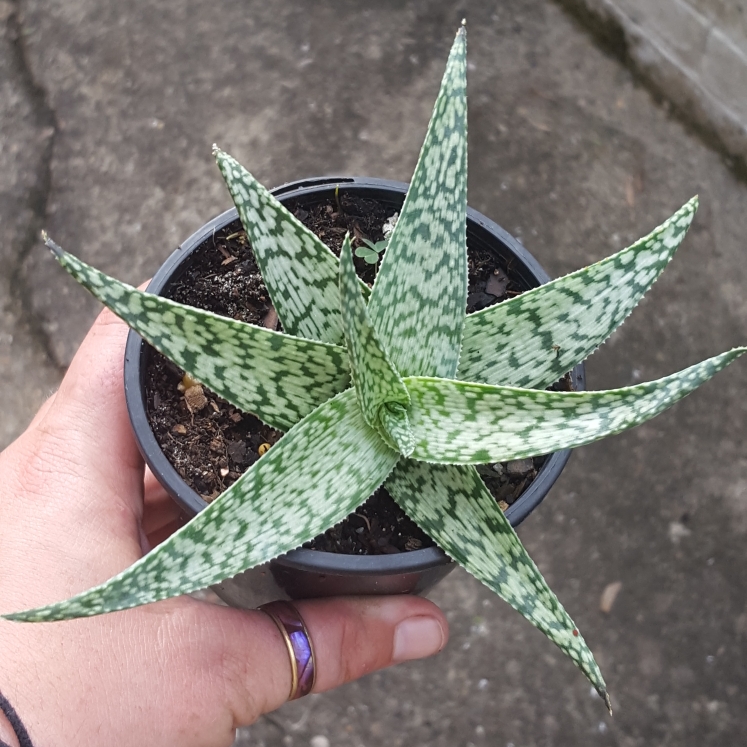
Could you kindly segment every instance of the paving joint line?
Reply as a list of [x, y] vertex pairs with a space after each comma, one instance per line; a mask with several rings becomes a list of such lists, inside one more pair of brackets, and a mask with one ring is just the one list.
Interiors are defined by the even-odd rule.
[[41, 246], [40, 233], [46, 221], [48, 205], [52, 187], [52, 162], [58, 126], [56, 114], [49, 102], [46, 90], [35, 77], [30, 64], [25, 32], [21, 0], [9, 0], [12, 9], [6, 21], [7, 32], [14, 68], [32, 108], [33, 116], [41, 131], [42, 152], [40, 156], [36, 182], [28, 192], [27, 203], [32, 216], [11, 265], [9, 274], [11, 298], [19, 305], [23, 318], [27, 325], [32, 339], [41, 349], [52, 364], [62, 370], [66, 368], [56, 357], [49, 334], [44, 328], [43, 321], [34, 308], [30, 284], [24, 269], [25, 262], [30, 253]]

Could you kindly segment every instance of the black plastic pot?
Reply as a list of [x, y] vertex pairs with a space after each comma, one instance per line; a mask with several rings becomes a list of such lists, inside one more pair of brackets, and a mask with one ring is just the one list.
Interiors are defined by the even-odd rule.
[[[272, 561], [266, 566], [245, 572], [214, 587], [223, 599], [234, 606], [253, 607], [285, 593], [291, 598], [315, 597], [349, 594], [423, 593], [451, 571], [455, 564], [439, 549], [433, 547], [406, 553], [376, 556], [354, 556], [298, 549]], [[144, 389], [145, 373], [152, 350], [131, 330], [127, 343], [124, 374], [127, 405], [137, 441], [146, 462], [158, 480], [190, 517], [207, 507], [206, 502], [186, 484], [161, 451], [147, 420]], [[394, 212], [400, 210], [407, 188], [405, 183], [368, 178], [331, 177], [301, 180], [278, 187], [273, 192], [282, 203], [306, 206], [331, 199], [336, 189], [381, 201]], [[488, 249], [505, 263], [510, 261], [512, 270], [527, 290], [551, 279], [525, 248], [498, 225], [476, 211], [468, 209], [467, 244]], [[149, 292], [160, 294], [185, 271], [191, 256], [212, 234], [239, 218], [233, 208], [210, 221], [174, 251], [158, 271], [147, 288]], [[559, 476], [570, 456], [570, 451], [560, 451], [549, 456], [531, 485], [505, 513], [512, 525], [517, 526], [538, 506]], [[584, 370], [580, 364], [572, 373], [574, 389], [585, 389]]]

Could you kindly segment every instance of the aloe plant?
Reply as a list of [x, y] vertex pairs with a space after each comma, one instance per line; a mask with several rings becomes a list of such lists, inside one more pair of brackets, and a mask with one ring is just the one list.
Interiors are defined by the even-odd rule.
[[579, 446], [643, 423], [695, 389], [747, 350], [740, 347], [658, 381], [612, 391], [554, 392], [543, 390], [593, 352], [620, 325], [670, 261], [694, 218], [696, 197], [645, 238], [605, 260], [481, 312], [466, 316], [467, 260], [466, 35], [462, 27], [456, 37], [411, 185], [371, 290], [359, 283], [354, 269], [350, 241], [346, 239], [339, 259], [230, 156], [215, 147], [215, 156], [240, 216], [285, 333], [227, 319], [137, 290], [106, 276], [46, 240], [61, 265], [160, 352], [223, 398], [287, 434], [213, 503], [164, 543], [110, 581], [63, 602], [4, 616], [17, 621], [53, 621], [120, 610], [197, 590], [296, 548], [345, 518], [383, 484], [405, 512], [451, 556], [547, 635], [586, 675], [609, 707], [608, 689], [579, 630], [541, 576], [473, 465], [516, 459]]

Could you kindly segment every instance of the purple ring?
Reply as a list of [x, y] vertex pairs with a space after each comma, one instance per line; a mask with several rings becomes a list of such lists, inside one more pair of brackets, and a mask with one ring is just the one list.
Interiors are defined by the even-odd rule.
[[313, 645], [303, 620], [295, 606], [287, 601], [278, 600], [261, 606], [258, 609], [266, 613], [275, 623], [284, 639], [289, 654], [291, 667], [291, 688], [289, 700], [294, 700], [309, 694], [314, 687], [316, 676]]

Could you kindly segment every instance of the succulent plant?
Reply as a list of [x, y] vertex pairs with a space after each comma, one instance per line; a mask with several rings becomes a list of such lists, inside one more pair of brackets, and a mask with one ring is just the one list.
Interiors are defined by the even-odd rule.
[[457, 34], [412, 182], [371, 290], [356, 278], [349, 237], [339, 259], [230, 156], [215, 148], [216, 160], [236, 205], [284, 332], [238, 322], [138, 291], [95, 270], [46, 240], [61, 265], [160, 352], [230, 403], [286, 434], [214, 502], [157, 548], [108, 582], [65, 601], [5, 616], [18, 621], [47, 621], [102, 614], [198, 590], [293, 549], [346, 518], [383, 483], [400, 507], [452, 557], [540, 629], [577, 664], [609, 706], [607, 690], [596, 663], [582, 636], [527, 554], [474, 465], [518, 459], [582, 445], [645, 422], [696, 388], [747, 350], [740, 347], [657, 381], [611, 391], [559, 392], [544, 390], [596, 349], [624, 321], [673, 256], [691, 223], [698, 204], [695, 197], [646, 238], [602, 261], [478, 313], [465, 315], [467, 288], [466, 219], [467, 204], [466, 35], [463, 27]]

